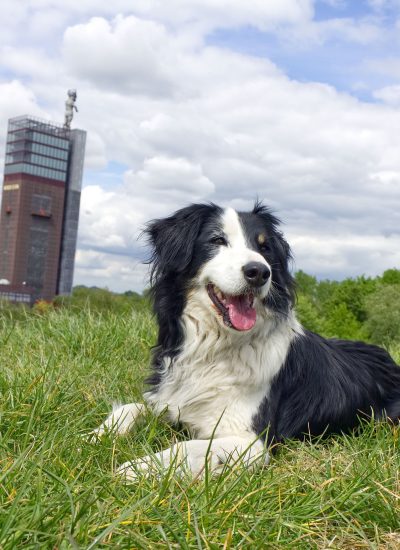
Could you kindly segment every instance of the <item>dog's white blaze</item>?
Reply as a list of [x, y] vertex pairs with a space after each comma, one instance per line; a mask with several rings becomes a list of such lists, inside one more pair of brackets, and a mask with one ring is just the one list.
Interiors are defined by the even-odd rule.
[[243, 229], [238, 216], [237, 212], [231, 208], [227, 208], [224, 212], [222, 219], [222, 224], [224, 232], [227, 237], [230, 246], [235, 247], [247, 248], [247, 244]]

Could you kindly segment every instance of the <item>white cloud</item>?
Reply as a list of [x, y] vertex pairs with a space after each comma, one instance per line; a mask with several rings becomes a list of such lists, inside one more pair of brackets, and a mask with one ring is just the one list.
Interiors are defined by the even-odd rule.
[[296, 266], [301, 269], [303, 265], [308, 265], [309, 272], [319, 273], [323, 277], [330, 278], [341, 277], [344, 271], [350, 276], [358, 276], [364, 274], [375, 276], [380, 275], [383, 271], [400, 265], [400, 235], [387, 237], [380, 235], [356, 236], [349, 233], [344, 238], [335, 236], [325, 237], [323, 240], [317, 237], [292, 237], [292, 246], [296, 252]]
[[[195, 25], [199, 23], [207, 28], [246, 25], [253, 25], [260, 28], [265, 28], [281, 23], [295, 23], [312, 17], [313, 11], [313, 0], [305, 0], [256, 0], [246, 3], [241, 0], [171, 0], [167, 3], [162, 0], [136, 0], [133, 4], [132, 0], [115, 0], [111, 3], [106, 0], [87, 0], [83, 3], [79, 0], [69, 0], [68, 5], [68, 11], [78, 14], [90, 14], [95, 13], [110, 17], [115, 13], [128, 14], [138, 14], [150, 19], [166, 22], [175, 27], [186, 24]], [[56, 8], [60, 9], [60, 0], [31, 0], [32, 4], [43, 9]]]
[[104, 140], [99, 133], [94, 130], [87, 134], [87, 139], [85, 155], [85, 168], [100, 169], [105, 168], [107, 163], [106, 160], [107, 155]]
[[0, 37], [11, 45], [21, 45], [27, 43], [42, 44], [52, 40], [58, 48], [58, 41], [62, 30], [68, 22], [84, 20], [94, 15], [111, 19], [117, 14], [126, 16], [135, 15], [154, 22], [166, 23], [170, 28], [186, 30], [186, 37], [191, 41], [216, 28], [229, 28], [250, 25], [264, 30], [287, 24], [294, 25], [313, 17], [313, 0], [253, 0], [247, 3], [240, 0], [172, 0], [168, 2], [161, 0], [116, 0], [112, 2], [108, 0], [71, 0], [64, 2], [57, 0], [29, 0], [18, 2], [14, 0], [2, 0], [2, 16], [0, 22]]
[[374, 91], [373, 96], [377, 99], [381, 100], [386, 103], [393, 106], [400, 106], [400, 85], [391, 85], [393, 86], [388, 86]]
[[[30, 38], [35, 41], [42, 41], [46, 36], [57, 40], [57, 38], [63, 31], [68, 22], [70, 15], [67, 10], [62, 10], [59, 1], [53, 6], [46, 7], [43, 2], [41, 8], [42, 9], [35, 11], [28, 11], [28, 22], [27, 20]], [[14, 0], [13, 5], [17, 4]]]
[[369, 69], [374, 71], [378, 74], [383, 75], [390, 76], [391, 79], [400, 79], [400, 58], [388, 56], [388, 57], [374, 59], [370, 59], [365, 62], [365, 66]]
[[261, 29], [266, 29], [281, 23], [297, 23], [312, 16], [314, 3], [310, 0], [270, 0], [266, 2], [262, 0], [255, 0], [246, 3], [241, 0], [187, 0], [183, 2], [179, 0], [172, 0], [166, 3], [161, 0], [144, 0], [137, 3], [135, 7], [139, 13], [157, 18], [161, 18], [171, 24], [200, 22], [203, 26], [214, 27], [227, 27], [243, 25], [252, 25]]
[[283, 29], [278, 29], [278, 35], [281, 40], [294, 46], [309, 49], [320, 46], [328, 42], [347, 42], [365, 46], [370, 44], [382, 43], [387, 36], [387, 30], [382, 25], [379, 19], [372, 17], [366, 17], [359, 19], [348, 17], [341, 17], [322, 20], [306, 20], [300, 24], [295, 26], [288, 26]]
[[55, 77], [59, 71], [57, 65], [44, 51], [28, 48], [18, 48], [6, 46], [0, 50], [0, 62], [3, 67], [8, 68], [23, 76], [33, 76], [37, 79], [44, 79], [49, 80]]
[[174, 203], [179, 202], [182, 196], [186, 201], [195, 200], [200, 200], [210, 196], [215, 190], [215, 186], [208, 178], [203, 175], [201, 166], [190, 162], [183, 158], [154, 157], [150, 159], [145, 159], [143, 168], [137, 172], [130, 171], [125, 174], [125, 182], [127, 187], [141, 196], [151, 195], [157, 194], [161, 200]]
[[124, 174], [124, 183], [112, 191], [106, 191], [98, 185], [90, 185], [85, 187], [82, 194], [80, 225], [80, 243], [87, 249], [93, 248], [104, 253], [108, 250], [121, 254], [127, 254], [143, 256], [143, 246], [138, 237], [149, 218], [167, 215], [173, 210], [195, 200], [207, 200], [214, 191], [214, 184], [203, 175], [201, 166], [191, 163], [187, 160], [178, 158], [155, 157], [145, 160], [141, 169], [136, 172], [129, 170]]
[[103, 18], [97, 17], [91, 19], [89, 23], [81, 24], [67, 29], [64, 36], [64, 56], [68, 67], [81, 78], [93, 81], [98, 85], [108, 90], [113, 90], [154, 95], [169, 95], [173, 88], [173, 83], [170, 77], [169, 65], [176, 62], [177, 51], [173, 46], [173, 40], [166, 40], [166, 32], [163, 26], [155, 22], [141, 20], [132, 16], [127, 17], [117, 16], [111, 23]]
[[271, 64], [213, 48], [186, 39], [186, 34], [169, 31], [161, 24], [131, 16], [118, 16], [111, 21], [98, 17], [92, 18], [89, 22], [69, 27], [64, 34], [63, 53], [66, 64], [72, 74], [109, 93], [114, 92], [118, 94], [139, 95], [146, 98], [180, 100], [184, 97], [195, 97], [202, 93], [201, 87], [206, 83], [210, 85], [226, 86], [238, 82], [238, 74], [229, 70], [230, 62], [240, 71], [240, 78], [253, 79], [268, 72], [278, 72]]
[[9, 117], [16, 116], [22, 114], [29, 113], [35, 116], [43, 117], [45, 113], [38, 105], [37, 99], [31, 89], [30, 89], [17, 80], [11, 80], [13, 81], [0, 83], [0, 120], [3, 127]]
[[135, 216], [134, 212], [129, 211], [129, 206], [132, 202], [128, 197], [116, 191], [106, 191], [99, 186], [94, 185], [90, 185], [85, 187], [82, 193], [81, 204], [80, 229], [80, 241], [82, 245], [86, 247], [93, 247], [100, 249], [104, 252], [108, 249], [116, 249], [122, 252], [128, 246], [129, 234], [129, 227], [135, 227]]

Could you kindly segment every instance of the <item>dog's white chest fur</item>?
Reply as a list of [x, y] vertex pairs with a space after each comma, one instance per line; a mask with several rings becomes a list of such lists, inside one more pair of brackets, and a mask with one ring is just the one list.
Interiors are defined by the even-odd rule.
[[229, 434], [249, 434], [252, 430], [252, 418], [256, 413], [264, 397], [268, 395], [271, 382], [284, 363], [291, 341], [301, 330], [295, 318], [291, 318], [291, 322], [277, 322], [272, 317], [269, 322], [261, 317], [251, 334], [244, 334], [222, 331], [213, 317], [203, 310], [205, 306], [189, 300], [183, 316], [185, 342], [182, 351], [173, 362], [166, 361], [165, 370], [160, 387], [156, 391], [145, 394], [146, 399], [159, 413], [166, 409], [171, 422], [180, 422], [189, 428], [198, 438], [208, 438], [214, 435], [219, 437]]

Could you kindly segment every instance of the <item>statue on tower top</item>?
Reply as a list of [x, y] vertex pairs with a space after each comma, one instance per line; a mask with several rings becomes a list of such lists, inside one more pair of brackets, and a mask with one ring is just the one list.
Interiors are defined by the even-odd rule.
[[65, 103], [65, 113], [64, 128], [69, 129], [70, 129], [71, 125], [71, 122], [73, 118], [74, 110], [74, 108], [77, 113], [78, 109], [75, 104], [77, 97], [77, 93], [75, 89], [71, 89], [67, 91], [68, 96], [67, 99]]

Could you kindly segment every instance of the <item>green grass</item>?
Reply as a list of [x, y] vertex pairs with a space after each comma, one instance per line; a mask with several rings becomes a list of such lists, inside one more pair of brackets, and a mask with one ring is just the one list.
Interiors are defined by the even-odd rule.
[[[226, 470], [220, 478], [191, 481], [171, 474], [162, 479], [142, 477], [135, 485], [125, 485], [112, 475], [115, 465], [169, 445], [179, 435], [161, 420], [150, 416], [130, 436], [114, 440], [109, 436], [96, 443], [85, 443], [80, 436], [103, 421], [112, 403], [139, 400], [149, 359], [149, 349], [155, 339], [155, 326], [146, 311], [133, 316], [59, 310], [42, 315], [21, 314], [17, 321], [1, 317], [0, 338], [2, 352], [0, 422], [0, 549], [50, 548], [55, 549], [80, 548], [281, 548], [400, 549], [400, 471], [399, 429], [383, 424], [366, 424], [358, 436], [336, 437], [316, 443], [291, 442], [277, 453], [269, 467], [259, 471]], [[398, 347], [393, 353], [400, 359]]]

